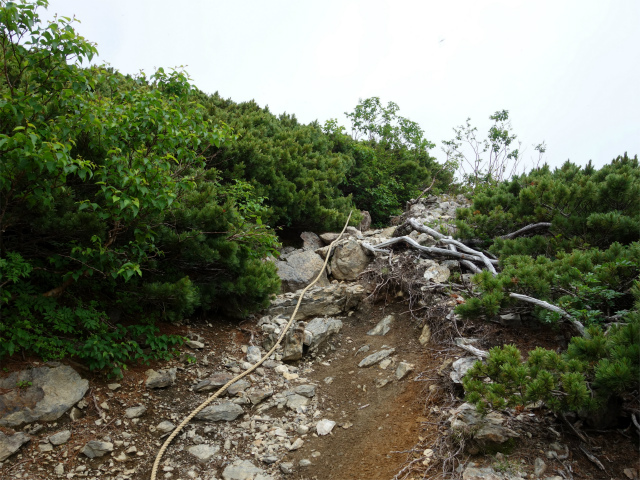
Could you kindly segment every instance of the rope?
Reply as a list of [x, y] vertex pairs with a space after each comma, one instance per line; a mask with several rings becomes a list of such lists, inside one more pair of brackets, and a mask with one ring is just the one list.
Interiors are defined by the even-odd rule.
[[352, 213], [351, 211], [340, 234], [330, 245], [322, 268], [318, 275], [301, 293], [293, 313], [274, 346], [255, 364], [245, 371], [238, 375], [228, 382], [194, 410], [177, 426], [161, 447], [155, 459], [151, 474], [151, 480], [156, 480], [157, 471], [162, 457], [171, 442], [188, 423], [202, 410], [214, 400], [220, 396], [226, 389], [239, 380], [248, 375], [258, 368], [263, 362], [273, 354], [284, 338], [291, 325], [299, 309], [304, 294], [321, 278], [330, 257], [332, 246], [342, 237], [351, 218]]

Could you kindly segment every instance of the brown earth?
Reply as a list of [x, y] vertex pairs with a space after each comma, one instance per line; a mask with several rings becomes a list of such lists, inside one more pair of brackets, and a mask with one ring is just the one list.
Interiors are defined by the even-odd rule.
[[[591, 450], [604, 464], [606, 471], [602, 472], [581, 453], [578, 440], [569, 429], [543, 410], [534, 410], [522, 429], [528, 433], [521, 437], [513, 450], [503, 457], [484, 455], [471, 456], [462, 452], [439, 459], [431, 465], [424, 465], [422, 453], [427, 447], [442, 452], [456, 453], [456, 443], [450, 441], [446, 424], [449, 409], [461, 403], [460, 390], [453, 388], [448, 378], [448, 370], [438, 371], [445, 360], [463, 356], [464, 352], [454, 347], [441, 335], [442, 342], [423, 347], [417, 342], [421, 327], [408, 315], [406, 301], [387, 306], [367, 304], [345, 320], [343, 330], [311, 364], [304, 376], [318, 385], [321, 416], [338, 422], [332, 433], [324, 437], [308, 434], [301, 449], [286, 455], [281, 461], [311, 460], [311, 467], [297, 467], [287, 479], [348, 480], [461, 478], [461, 471], [448, 474], [462, 461], [532, 473], [535, 457], [543, 457], [549, 466], [545, 475], [554, 475], [564, 465], [543, 456], [549, 444], [558, 441], [570, 445], [571, 453], [565, 464], [570, 465], [575, 479], [626, 479], [624, 468], [638, 468], [638, 438], [628, 424], [621, 423], [618, 429], [605, 432], [585, 431], [591, 439]], [[189, 388], [199, 376], [200, 364], [189, 365], [174, 361], [180, 368], [176, 385], [164, 390], [146, 390], [143, 385], [147, 368], [167, 368], [166, 364], [132, 366], [120, 381], [121, 388], [112, 393], [106, 386], [116, 380], [84, 370], [72, 363], [90, 382], [91, 389], [85, 398], [89, 404], [84, 410], [84, 417], [73, 423], [66, 414], [57, 422], [45, 424], [29, 443], [0, 467], [0, 479], [51, 479], [54, 466], [64, 462], [66, 473], [84, 465], [103, 473], [131, 470], [132, 478], [146, 479], [161, 442], [158, 434], [150, 431], [151, 427], [173, 415], [180, 420], [205, 399], [206, 395], [192, 393]], [[225, 354], [242, 358], [242, 346], [252, 341], [259, 343], [258, 329], [249, 321], [240, 324], [218, 317], [187, 326], [164, 326], [165, 333], [195, 333], [205, 337], [206, 351], [188, 351], [201, 361], [205, 354], [214, 365]], [[536, 324], [511, 329], [485, 322], [468, 322], [457, 326], [461, 334], [481, 338], [481, 349], [512, 342], [525, 352], [537, 346], [566, 348], [565, 331], [551, 331]], [[87, 441], [108, 435], [115, 436], [125, 430], [134, 434], [132, 442], [139, 450], [122, 463], [114, 463], [109, 456], [88, 461], [78, 452]], [[394, 363], [384, 371], [376, 365], [365, 369], [356, 367], [360, 359], [384, 345], [395, 348]], [[224, 465], [198, 466], [187, 453], [170, 447], [167, 455], [196, 472], [204, 480], [215, 474], [219, 479]], [[57, 448], [49, 459], [39, 452], [37, 440], [65, 429], [71, 429], [73, 433], [69, 443]], [[399, 360], [413, 363], [416, 369], [404, 379], [376, 388], [376, 379], [392, 377]], [[42, 363], [32, 359], [16, 356], [3, 360], [1, 376]], [[139, 403], [145, 404], [150, 408], [137, 424], [116, 425], [116, 420], [123, 418], [124, 410]], [[385, 337], [366, 336], [366, 332], [387, 314], [396, 314], [396, 323]], [[100, 404], [105, 401], [109, 404], [107, 424], [98, 425]], [[370, 353], [354, 355], [363, 344], [371, 345]], [[208, 440], [223, 441], [215, 432], [208, 434]], [[173, 478], [189, 478], [176, 471]], [[325, 382], [326, 377], [334, 377], [331, 385]], [[239, 444], [238, 453], [246, 445]]]

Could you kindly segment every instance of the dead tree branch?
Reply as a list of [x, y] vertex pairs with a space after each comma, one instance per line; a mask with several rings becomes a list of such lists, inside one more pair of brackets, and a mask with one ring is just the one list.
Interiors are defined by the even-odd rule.
[[539, 222], [541, 223], [531, 224], [526, 226], [514, 232], [498, 237], [502, 239], [513, 239], [526, 233], [532, 230], [540, 229], [545, 228], [550, 228], [552, 224], [549, 222]]
[[509, 296], [515, 299], [533, 304], [551, 311], [558, 313], [572, 324], [582, 337], [586, 337], [588, 336], [585, 328], [583, 324], [579, 321], [574, 318], [562, 309], [561, 308], [544, 301], [527, 296], [515, 293], [510, 293]]

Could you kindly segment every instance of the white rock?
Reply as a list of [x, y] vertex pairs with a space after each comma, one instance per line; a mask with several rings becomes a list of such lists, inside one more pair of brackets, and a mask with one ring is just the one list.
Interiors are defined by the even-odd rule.
[[137, 407], [132, 407], [125, 410], [125, 416], [130, 419], [138, 418], [139, 417], [143, 415], [147, 410], [148, 409], [144, 406], [135, 406]]
[[323, 419], [317, 423], [316, 428], [317, 433], [322, 436], [331, 433], [332, 430], [336, 424], [336, 422], [331, 420]]
[[204, 463], [208, 462], [211, 458], [217, 454], [221, 447], [214, 445], [204, 444], [200, 444], [190, 447], [187, 449], [189, 453], [197, 458], [200, 462]]

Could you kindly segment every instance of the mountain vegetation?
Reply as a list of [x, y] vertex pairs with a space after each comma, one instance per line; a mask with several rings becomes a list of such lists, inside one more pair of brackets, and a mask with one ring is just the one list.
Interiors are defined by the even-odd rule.
[[[399, 115], [399, 105], [375, 97], [361, 100], [348, 116], [350, 130], [333, 120], [303, 124], [290, 114], [275, 115], [254, 102], [239, 103], [197, 90], [183, 70], [158, 70], [150, 75], [127, 76], [105, 66], [87, 66], [97, 53], [96, 46], [76, 33], [68, 16], [45, 24], [37, 14], [47, 0], [0, 2], [0, 359], [22, 351], [48, 360], [72, 356], [93, 369], [121, 376], [128, 363], [168, 357], [185, 339], [162, 333], [164, 324], [214, 312], [241, 318], [266, 306], [281, 287], [273, 258], [279, 256], [279, 229], [330, 231], [342, 226], [353, 209], [352, 224], [360, 222], [360, 209], [370, 212], [374, 226], [387, 225], [390, 216], [401, 214], [407, 202], [423, 193], [467, 192], [473, 204], [457, 212], [457, 237], [500, 259], [498, 273], [483, 272], [473, 277], [478, 292], [457, 308], [462, 317], [491, 319], [507, 311], [524, 311], [523, 297], [538, 301], [532, 312], [547, 328], [578, 327], [565, 353], [537, 348], [525, 356], [513, 346], [496, 347], [468, 373], [464, 384], [469, 399], [486, 409], [540, 402], [557, 411], [595, 409], [637, 393], [640, 370], [640, 168], [637, 157], [622, 156], [600, 169], [568, 163], [554, 170], [545, 165], [518, 175], [512, 168], [520, 158], [515, 135], [511, 134], [507, 111], [496, 111], [487, 139], [480, 141], [470, 123], [455, 129], [456, 138], [444, 143], [447, 161], [440, 165], [430, 153], [434, 147], [417, 123]], [[469, 169], [456, 177], [462, 164]]]

